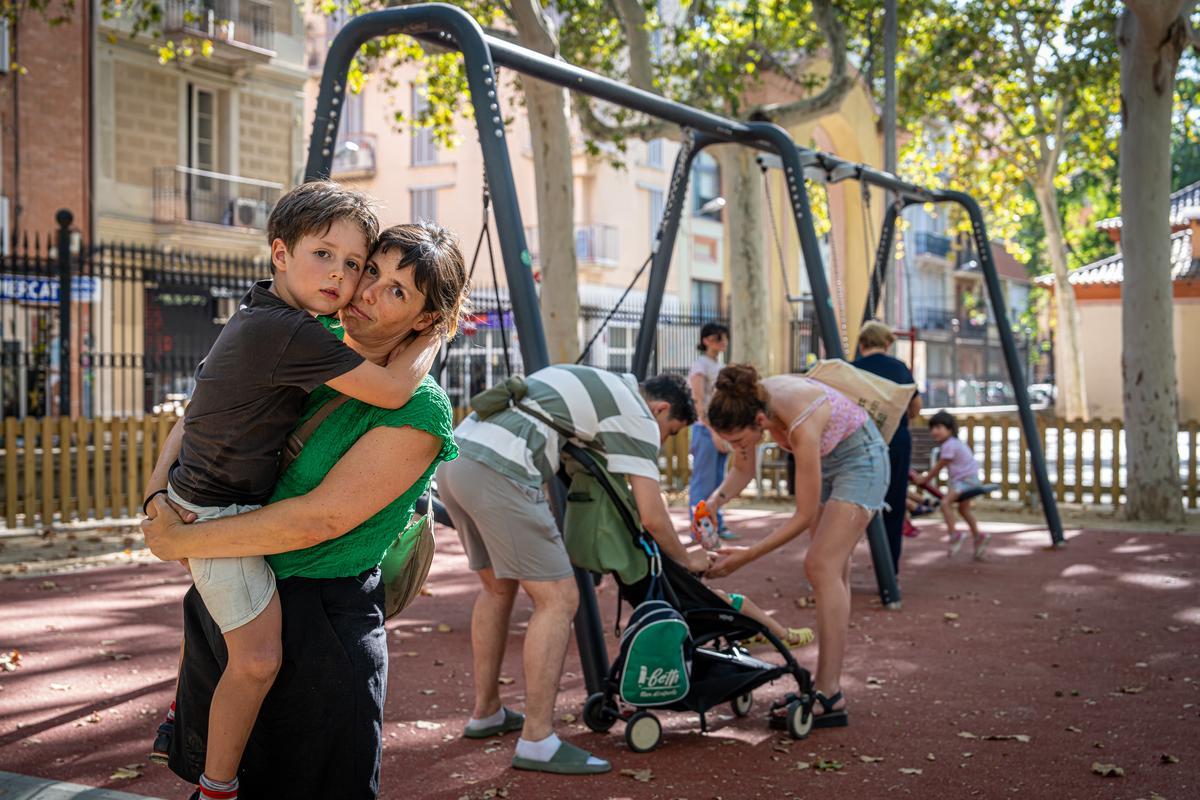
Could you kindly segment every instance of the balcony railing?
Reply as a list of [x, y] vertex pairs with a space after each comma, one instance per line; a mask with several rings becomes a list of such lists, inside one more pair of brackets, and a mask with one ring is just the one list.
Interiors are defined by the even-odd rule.
[[283, 184], [228, 175], [181, 166], [155, 168], [154, 206], [154, 221], [162, 223], [195, 222], [261, 230], [265, 230], [269, 215], [283, 190]]
[[949, 254], [952, 241], [950, 237], [940, 234], [924, 231], [919, 231], [914, 234], [914, 244], [917, 255], [928, 254], [944, 258]]
[[371, 133], [352, 133], [339, 141], [334, 153], [332, 167], [332, 176], [337, 178], [370, 177], [376, 173], [377, 136]]
[[274, 50], [274, 30], [273, 5], [265, 0], [164, 0], [162, 4], [163, 31], [167, 33], [176, 32], [202, 37], [234, 46], [269, 52]]
[[[616, 226], [597, 224], [582, 224], [575, 227], [575, 249], [577, 261], [583, 264], [592, 264], [606, 266], [616, 266], [619, 261], [619, 231]], [[538, 250], [538, 230], [536, 226], [530, 226], [526, 228], [527, 243], [533, 263], [537, 264], [540, 260]]]
[[918, 307], [913, 310], [913, 323], [918, 329], [927, 330], [950, 330], [956, 317], [954, 310], [935, 307]]

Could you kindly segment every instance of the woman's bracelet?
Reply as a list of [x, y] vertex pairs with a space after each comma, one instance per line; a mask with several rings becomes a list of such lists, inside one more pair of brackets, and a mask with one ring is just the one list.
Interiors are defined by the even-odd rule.
[[149, 495], [144, 501], [142, 505], [142, 511], [144, 516], [149, 516], [148, 509], [149, 504], [154, 500], [154, 498], [161, 494], [167, 494], [169, 490], [164, 488], [157, 490]]

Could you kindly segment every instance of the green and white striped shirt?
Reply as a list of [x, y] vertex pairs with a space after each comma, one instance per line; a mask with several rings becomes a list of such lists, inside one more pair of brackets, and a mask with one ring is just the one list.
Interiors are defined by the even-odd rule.
[[[535, 372], [524, 379], [529, 390], [522, 403], [550, 418], [570, 432], [583, 445], [604, 455], [610, 472], [659, 480], [658, 455], [661, 445], [658, 425], [642, 397], [634, 377], [579, 365], [556, 365]], [[524, 485], [539, 486], [552, 480], [559, 467], [562, 436], [543, 422], [511, 408], [481, 421], [473, 412], [454, 431], [461, 455], [486, 465]]]

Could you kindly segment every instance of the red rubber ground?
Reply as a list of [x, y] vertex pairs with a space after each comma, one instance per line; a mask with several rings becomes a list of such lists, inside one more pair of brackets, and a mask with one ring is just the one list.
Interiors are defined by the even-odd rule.
[[[560, 724], [560, 734], [615, 763], [608, 777], [571, 778], [515, 772], [508, 767], [515, 736], [478, 743], [457, 738], [470, 707], [469, 612], [476, 585], [454, 536], [442, 537], [428, 596], [388, 627], [391, 656], [381, 797], [390, 798], [669, 798], [836, 797], [843, 800], [889, 796], [923, 798], [1200, 798], [1200, 536], [1072, 530], [1067, 549], [1047, 552], [1045, 530], [1010, 523], [987, 526], [997, 533], [986, 564], [973, 563], [967, 549], [950, 561], [933, 523], [905, 543], [903, 612], [879, 610], [865, 546], [856, 556], [853, 620], [844, 687], [850, 703], [851, 726], [794, 743], [768, 730], [763, 716], [774, 692], [761, 689], [751, 716], [737, 721], [725, 710], [709, 735], [700, 735], [695, 717], [664, 713], [665, 743], [657, 752], [639, 755], [626, 750], [620, 723], [607, 735], [591, 734], [577, 721]], [[20, 650], [20, 668], [0, 673], [0, 769], [165, 798], [186, 798], [189, 788], [145, 758], [154, 728], [171, 695], [185, 577], [176, 565], [151, 564], [0, 582], [0, 653]], [[813, 624], [813, 611], [795, 604], [804, 594], [803, 541], [717, 585], [746, 592], [790, 625]], [[516, 681], [504, 687], [506, 703], [521, 706], [520, 642], [530, 607], [522, 600], [515, 615], [505, 673]], [[558, 714], [579, 716], [584, 692], [575, 653], [569, 654]], [[731, 521], [751, 538], [783, 517], [763, 511], [734, 511]], [[610, 633], [615, 602], [609, 585], [599, 597]], [[1117, 765], [1124, 777], [1101, 777], [1092, 771], [1094, 762]], [[142, 778], [113, 779], [117, 768], [142, 763]], [[815, 647], [800, 654], [812, 666]]]

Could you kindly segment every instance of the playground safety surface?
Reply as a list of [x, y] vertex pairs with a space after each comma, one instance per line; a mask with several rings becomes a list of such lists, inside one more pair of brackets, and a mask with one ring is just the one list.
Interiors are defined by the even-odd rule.
[[[901, 576], [903, 610], [879, 608], [865, 544], [856, 552], [852, 620], [844, 682], [852, 724], [795, 742], [766, 726], [766, 708], [786, 687], [760, 689], [750, 717], [736, 720], [728, 709], [715, 709], [705, 736], [692, 715], [663, 713], [664, 745], [650, 754], [633, 754], [625, 745], [620, 722], [607, 734], [590, 733], [579, 720], [585, 690], [574, 650], [567, 659], [558, 709], [560, 735], [614, 762], [611, 775], [583, 778], [521, 773], [508, 768], [516, 735], [476, 743], [457, 738], [470, 710], [469, 614], [477, 585], [454, 534], [442, 530], [427, 595], [389, 625], [390, 658], [382, 780], [382, 798], [769, 798], [835, 796], [842, 800], [888, 796], [924, 798], [1195, 798], [1200, 789], [1200, 535], [1069, 529], [1067, 547], [1049, 551], [1045, 529], [1012, 521], [985, 525], [995, 534], [986, 563], [972, 562], [968, 546], [949, 560], [939, 523], [923, 522], [920, 537], [906, 540]], [[147, 562], [135, 544], [123, 563], [0, 581], [0, 770], [152, 797], [184, 799], [191, 788], [145, 758], [155, 727], [171, 697], [186, 576], [178, 565]], [[804, 538], [715, 585], [748, 594], [790, 626], [815, 624], [803, 573]], [[531, 606], [518, 600], [505, 666], [504, 702], [521, 706], [520, 648]], [[730, 520], [746, 541], [764, 534], [785, 517], [779, 512], [733, 509]], [[598, 591], [611, 649], [615, 599], [611, 581]], [[816, 648], [799, 651], [802, 663], [815, 668]]]

